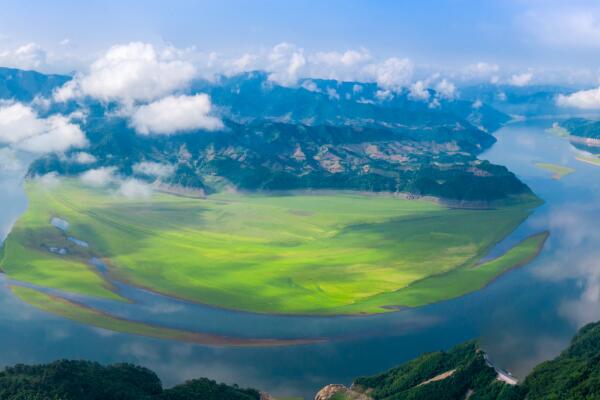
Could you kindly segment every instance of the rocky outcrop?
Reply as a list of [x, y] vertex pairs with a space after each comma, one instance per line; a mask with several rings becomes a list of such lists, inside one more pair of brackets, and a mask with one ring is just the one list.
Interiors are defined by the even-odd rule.
[[274, 400], [276, 399], [269, 394], [265, 392], [260, 392], [260, 400]]
[[342, 394], [346, 399], [351, 400], [371, 400], [371, 398], [364, 394], [340, 384], [330, 384], [321, 389], [316, 395], [314, 400], [328, 400], [332, 399], [335, 395]]

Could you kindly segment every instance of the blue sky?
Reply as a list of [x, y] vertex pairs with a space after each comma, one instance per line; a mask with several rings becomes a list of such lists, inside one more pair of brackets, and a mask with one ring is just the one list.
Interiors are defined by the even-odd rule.
[[498, 65], [512, 73], [530, 69], [543, 70], [550, 76], [552, 70], [567, 68], [574, 74], [586, 72], [586, 80], [595, 83], [598, 68], [597, 53], [600, 42], [600, 6], [591, 1], [507, 0], [470, 1], [464, 0], [411, 1], [391, 0], [372, 1], [344, 0], [316, 1], [282, 0], [158, 1], [154, 0], [140, 1], [22, 1], [5, 0], [0, 18], [0, 51], [14, 51], [21, 45], [33, 43], [54, 57], [55, 69], [77, 68], [114, 44], [136, 41], [170, 44], [180, 49], [195, 46], [199, 51], [241, 54], [271, 47], [282, 42], [292, 43], [308, 52], [335, 51], [364, 48], [374, 56], [407, 58], [428, 71], [447, 68], [462, 68], [469, 64], [484, 62]]

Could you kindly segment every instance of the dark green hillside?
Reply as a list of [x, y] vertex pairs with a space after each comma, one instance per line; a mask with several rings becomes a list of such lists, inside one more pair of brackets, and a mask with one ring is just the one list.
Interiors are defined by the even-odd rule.
[[[337, 394], [330, 392], [327, 400], [361, 399], [388, 400], [462, 400], [466, 398], [473, 400], [589, 400], [600, 398], [600, 323], [593, 323], [582, 328], [565, 351], [554, 359], [538, 365], [523, 382], [517, 385], [509, 385], [497, 379], [497, 372], [487, 362], [476, 341], [469, 341], [456, 346], [450, 350], [424, 354], [408, 362], [377, 375], [357, 378], [350, 389], [337, 385]], [[119, 364], [104, 366], [94, 362], [61, 360], [45, 365], [16, 365], [0, 372], [0, 400], [77, 400], [81, 399], [92, 400], [260, 400], [262, 395], [256, 390], [226, 385], [204, 378], [195, 379], [165, 390], [155, 373], [145, 368], [127, 364]]]
[[5, 68], [0, 67], [0, 99], [13, 99], [19, 101], [31, 101], [37, 96], [47, 97], [51, 95], [53, 90], [70, 80], [71, 78], [67, 76], [57, 75], [47, 75], [32, 71], [26, 71], [17, 69]]
[[356, 379], [353, 385], [353, 390], [358, 392], [365, 393], [371, 398], [384, 400], [401, 399], [422, 400], [433, 399], [445, 400], [462, 399], [468, 395], [470, 399], [513, 399], [515, 395], [515, 389], [496, 380], [496, 371], [486, 364], [483, 352], [479, 351], [476, 341], [470, 341], [455, 347], [447, 352], [438, 352], [425, 354], [405, 364], [378, 375]]
[[[261, 190], [269, 191], [303, 189], [317, 189], [400, 192], [441, 197], [457, 201], [488, 202], [531, 193], [529, 189], [505, 168], [478, 160], [477, 156], [496, 141], [488, 131], [495, 129], [508, 119], [506, 115], [486, 106], [474, 110], [470, 102], [441, 100], [439, 107], [432, 108], [426, 102], [410, 100], [405, 92], [386, 100], [377, 99], [377, 85], [320, 80], [310, 81], [314, 86], [310, 91], [303, 86], [292, 88], [275, 85], [261, 71], [222, 79], [216, 83], [197, 81], [190, 92], [208, 92], [226, 128], [219, 132], [195, 132], [166, 136], [140, 136], [132, 129], [125, 118], [115, 116], [114, 106], [85, 100], [90, 114], [82, 125], [91, 145], [87, 150], [99, 161], [86, 165], [77, 164], [72, 158], [54, 154], [40, 159], [32, 165], [30, 175], [52, 172], [74, 176], [89, 168], [116, 167], [120, 175], [132, 176], [134, 164], [145, 161], [174, 165], [175, 173], [162, 182], [212, 192], [228, 187], [252, 191]], [[75, 104], [65, 104], [64, 111], [71, 110]], [[152, 177], [137, 176], [144, 180]]]
[[149, 161], [176, 165], [176, 173], [164, 181], [168, 183], [203, 189], [208, 192], [219, 190], [227, 185], [246, 190], [334, 189], [370, 191], [407, 192], [442, 197], [455, 200], [486, 201], [498, 200], [513, 195], [530, 194], [530, 189], [505, 168], [478, 160], [475, 155], [495, 142], [493, 137], [476, 129], [453, 130], [443, 127], [425, 132], [408, 129], [361, 128], [342, 126], [287, 124], [260, 120], [244, 124], [229, 121], [224, 131], [159, 137], [137, 135], [121, 118], [100, 117], [91, 119], [84, 128], [92, 145], [86, 150], [97, 158], [98, 162], [92, 165], [79, 165], [57, 155], [52, 155], [38, 160], [31, 166], [31, 174], [42, 174], [54, 171], [68, 175], [78, 174], [85, 169], [103, 166], [115, 166], [124, 175], [132, 175], [132, 167], [136, 162]]
[[169, 389], [163, 389], [160, 381], [155, 373], [145, 368], [127, 364], [119, 364], [104, 366], [94, 362], [61, 360], [49, 364], [28, 366], [23, 364], [7, 368], [0, 373], [0, 399], [5, 400], [168, 400], [260, 400], [260, 393], [252, 389], [241, 389], [236, 386], [229, 386], [204, 378], [192, 380]]
[[600, 121], [591, 120], [583, 118], [571, 118], [560, 123], [561, 126], [567, 130], [572, 136], [576, 136], [585, 138], [600, 139]]
[[457, 346], [446, 352], [439, 352], [424, 354], [400, 366], [374, 376], [357, 378], [350, 389], [345, 389], [345, 394], [340, 393], [338, 397], [342, 399], [363, 394], [374, 400], [436, 399], [459, 400], [467, 398], [471, 400], [581, 400], [600, 399], [600, 321], [583, 327], [573, 339], [569, 347], [554, 359], [540, 364], [519, 385], [509, 385], [497, 379], [497, 372], [486, 363], [484, 353], [480, 351], [475, 341], [470, 341]]
[[540, 364], [528, 375], [523, 384], [527, 394], [526, 398], [532, 400], [551, 399], [600, 399], [600, 323], [596, 322], [583, 327], [573, 339], [569, 347], [555, 359]]
[[[86, 121], [78, 121], [91, 144], [86, 150], [98, 160], [93, 164], [79, 164], [68, 154], [50, 154], [39, 159], [31, 166], [30, 175], [54, 172], [72, 176], [91, 168], [114, 167], [121, 176], [133, 176], [133, 165], [142, 162], [154, 162], [173, 165], [175, 172], [170, 176], [161, 178], [163, 183], [212, 192], [228, 187], [252, 191], [312, 189], [401, 192], [441, 197], [456, 201], [488, 202], [531, 194], [530, 189], [505, 168], [478, 160], [476, 156], [496, 142], [491, 133], [508, 120], [509, 116], [486, 105], [474, 108], [470, 101], [441, 99], [434, 91], [429, 91], [436, 104], [411, 99], [406, 91], [392, 95], [378, 88], [376, 84], [327, 80], [305, 80], [296, 87], [286, 87], [275, 84], [262, 71], [221, 78], [218, 82], [196, 81], [188, 93], [207, 92], [226, 126], [223, 131], [210, 133], [201, 131], [169, 136], [139, 136], [130, 126], [126, 118], [116, 116], [117, 104], [103, 104], [90, 99], [80, 99], [64, 104], [57, 103], [40, 113], [69, 113], [83, 106], [88, 112]], [[0, 68], [0, 98], [29, 102], [37, 96], [50, 97], [53, 90], [67, 82], [71, 77]], [[136, 176], [151, 181], [151, 176]]]

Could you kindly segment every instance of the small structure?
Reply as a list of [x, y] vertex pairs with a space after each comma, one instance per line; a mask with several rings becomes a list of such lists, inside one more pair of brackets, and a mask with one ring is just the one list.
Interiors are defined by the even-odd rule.
[[496, 379], [510, 385], [518, 385], [518, 380], [514, 377], [513, 377], [511, 373], [507, 371], [497, 367], [492, 363], [486, 352], [483, 355], [485, 361], [487, 365], [495, 370], [497, 374], [497, 378]]
[[67, 231], [69, 227], [69, 223], [65, 220], [57, 217], [52, 217], [52, 219], [50, 221], [51, 224], [58, 229], [62, 230], [63, 231]]

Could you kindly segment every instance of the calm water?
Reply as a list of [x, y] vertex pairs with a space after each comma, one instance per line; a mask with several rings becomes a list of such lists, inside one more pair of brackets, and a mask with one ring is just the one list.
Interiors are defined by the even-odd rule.
[[[494, 361], [519, 376], [526, 374], [533, 365], [558, 353], [581, 325], [600, 318], [600, 247], [594, 244], [600, 243], [600, 169], [574, 160], [574, 150], [565, 139], [549, 135], [544, 130], [552, 121], [512, 124], [497, 133], [498, 143], [482, 157], [506, 166], [518, 175], [546, 202], [512, 235], [498, 246], [499, 252], [528, 234], [548, 229], [551, 235], [541, 255], [530, 265], [506, 274], [484, 290], [458, 299], [417, 309], [379, 316], [326, 318], [265, 316], [232, 312], [180, 302], [121, 285], [122, 292], [137, 301], [137, 305], [118, 305], [104, 301], [87, 301], [96, 307], [133, 319], [200, 331], [230, 335], [260, 337], [325, 337], [333, 339], [322, 344], [290, 347], [262, 348], [211, 347], [153, 339], [96, 329], [40, 312], [14, 298], [6, 288], [3, 277], [0, 287], [0, 364], [45, 362], [60, 358], [83, 358], [106, 362], [128, 361], [151, 367], [169, 385], [194, 377], [207, 376], [217, 380], [260, 388], [278, 395], [299, 394], [311, 399], [314, 392], [327, 383], [350, 383], [353, 377], [383, 370], [426, 351], [444, 349], [464, 340], [478, 336]], [[0, 184], [3, 188], [0, 200], [0, 234], [2, 238], [27, 205], [21, 186], [22, 170], [0, 171]], [[567, 164], [577, 171], [559, 181], [552, 180], [549, 173], [535, 168], [535, 161]]]

